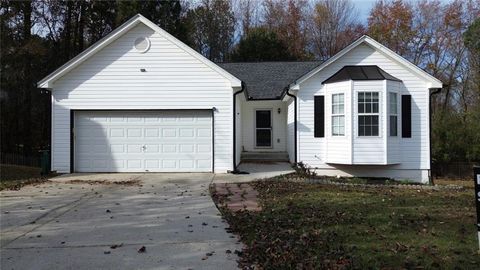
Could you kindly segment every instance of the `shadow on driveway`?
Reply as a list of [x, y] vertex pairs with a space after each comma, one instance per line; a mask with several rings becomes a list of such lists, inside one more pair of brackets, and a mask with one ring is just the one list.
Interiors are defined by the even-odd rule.
[[[236, 256], [233, 252], [242, 248], [235, 237], [224, 230], [228, 225], [224, 223], [208, 192], [208, 187], [213, 178], [213, 174], [138, 174], [134, 176], [140, 183], [127, 185], [117, 184], [90, 184], [83, 182], [73, 184], [55, 179], [52, 183], [24, 188], [18, 191], [1, 191], [0, 201], [2, 216], [0, 224], [1, 228], [1, 269], [8, 269], [167, 269], [236, 269]], [[81, 179], [124, 179], [131, 177], [126, 174], [104, 174], [100, 175], [68, 175]], [[146, 252], [139, 253], [138, 250], [144, 245]]]

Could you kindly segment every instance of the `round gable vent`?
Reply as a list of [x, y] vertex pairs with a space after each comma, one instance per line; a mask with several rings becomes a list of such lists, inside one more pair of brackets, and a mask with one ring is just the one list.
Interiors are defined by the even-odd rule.
[[134, 48], [140, 53], [144, 53], [148, 51], [150, 47], [150, 40], [146, 37], [138, 37], [134, 42]]

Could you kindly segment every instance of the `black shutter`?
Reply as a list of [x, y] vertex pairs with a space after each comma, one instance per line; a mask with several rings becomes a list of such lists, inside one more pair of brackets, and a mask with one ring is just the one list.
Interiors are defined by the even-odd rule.
[[402, 95], [401, 105], [402, 123], [402, 137], [405, 138], [411, 138], [411, 95]]
[[324, 96], [315, 96], [314, 99], [314, 137], [324, 137], [325, 135], [325, 105]]

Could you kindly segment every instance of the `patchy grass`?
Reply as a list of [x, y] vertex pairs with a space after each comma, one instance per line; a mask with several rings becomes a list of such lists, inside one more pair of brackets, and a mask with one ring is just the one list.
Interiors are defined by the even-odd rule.
[[49, 180], [45, 177], [40, 176], [41, 168], [22, 166], [14, 165], [0, 164], [0, 190], [7, 189], [19, 189], [23, 186], [31, 184], [35, 184], [44, 182]]
[[261, 212], [242, 212], [232, 213], [225, 209], [222, 211], [232, 230], [239, 234], [246, 247], [240, 254], [242, 267], [246, 269], [431, 269], [477, 269], [480, 264], [480, 257], [477, 252], [478, 245], [475, 222], [474, 194], [471, 189], [444, 191], [393, 189], [386, 186], [379, 188], [365, 188], [301, 183], [277, 180], [255, 182], [254, 186], [259, 193], [263, 209]]
[[473, 175], [471, 179], [456, 179], [444, 178], [434, 179], [435, 186], [436, 185], [444, 186], [447, 185], [455, 185], [462, 186], [465, 188], [475, 189], [474, 188], [474, 184]]

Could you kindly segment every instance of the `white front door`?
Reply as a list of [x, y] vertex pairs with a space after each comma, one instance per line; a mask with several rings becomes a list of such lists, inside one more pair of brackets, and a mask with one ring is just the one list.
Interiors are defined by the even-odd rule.
[[211, 111], [182, 111], [75, 111], [74, 130], [74, 168], [76, 172], [212, 172], [212, 122]]

